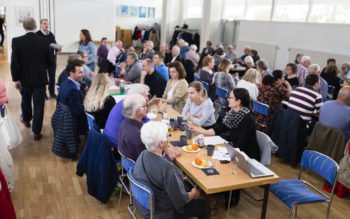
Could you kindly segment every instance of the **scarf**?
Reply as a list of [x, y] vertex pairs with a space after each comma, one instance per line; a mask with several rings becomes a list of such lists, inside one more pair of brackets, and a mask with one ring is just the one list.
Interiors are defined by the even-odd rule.
[[238, 112], [234, 112], [236, 111], [231, 110], [228, 112], [226, 114], [223, 120], [223, 124], [227, 127], [231, 129], [235, 128], [239, 128], [238, 127], [245, 116], [250, 113], [250, 110], [248, 108], [244, 107]]

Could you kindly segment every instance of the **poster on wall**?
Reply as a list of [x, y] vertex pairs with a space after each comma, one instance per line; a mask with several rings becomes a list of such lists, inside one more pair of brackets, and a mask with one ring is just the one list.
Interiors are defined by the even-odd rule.
[[125, 5], [121, 5], [120, 8], [120, 14], [123, 16], [128, 16], [129, 14], [129, 6]]
[[146, 7], [139, 7], [139, 17], [142, 18], [146, 18], [146, 14], [147, 10]]
[[155, 8], [153, 7], [149, 7], [148, 10], [148, 18], [155, 18]]
[[23, 21], [25, 17], [34, 17], [34, 8], [30, 7], [16, 7], [15, 10], [16, 20], [16, 24], [17, 26], [21, 26], [23, 25]]
[[130, 11], [130, 15], [136, 17], [138, 16], [138, 10], [137, 6], [131, 6], [129, 7]]

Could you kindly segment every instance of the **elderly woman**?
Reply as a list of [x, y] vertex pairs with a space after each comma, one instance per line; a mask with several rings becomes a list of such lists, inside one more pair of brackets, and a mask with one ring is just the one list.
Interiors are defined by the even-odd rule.
[[196, 125], [201, 126], [205, 128], [208, 128], [215, 124], [216, 120], [215, 119], [213, 102], [208, 98], [206, 90], [200, 82], [195, 81], [190, 84], [188, 90], [188, 98], [182, 112], [182, 116], [188, 118], [186, 119]]
[[257, 95], [258, 97], [259, 92], [258, 88], [256, 84], [256, 74], [257, 76], [256, 70], [251, 68], [252, 69], [248, 69], [248, 70], [243, 77], [242, 80], [238, 81], [237, 86], [237, 88], [244, 88], [248, 91], [250, 96], [252, 100], [257, 100]]
[[[140, 133], [141, 139], [147, 150], [143, 151], [137, 160], [134, 169], [134, 177], [151, 188], [154, 193], [155, 204], [154, 217], [156, 219], [171, 218], [204, 218], [205, 212], [205, 204], [204, 200], [200, 199], [200, 191], [195, 188], [188, 192], [185, 189], [183, 179], [184, 177], [181, 171], [171, 162], [164, 158], [164, 150], [168, 147], [167, 140], [168, 133], [166, 125], [160, 122], [155, 122], [151, 121], [143, 126]], [[144, 218], [149, 218], [149, 212], [136, 202], [135, 204], [138, 210]]]
[[219, 135], [231, 143], [235, 147], [239, 148], [246, 153], [249, 157], [260, 161], [260, 150], [257, 141], [255, 123], [254, 116], [250, 108], [251, 103], [250, 99], [249, 94], [246, 89], [241, 88], [237, 88], [232, 91], [230, 91], [228, 99], [230, 111], [226, 112], [221, 112], [219, 118], [217, 122], [212, 129], [206, 130], [198, 126], [192, 125], [191, 128], [195, 133], [203, 134], [209, 136]]
[[169, 64], [168, 68], [169, 70], [171, 79], [168, 81], [163, 95], [163, 99], [173, 108], [178, 112], [182, 112], [182, 110], [185, 104], [187, 96], [187, 93], [186, 93], [188, 85], [187, 81], [185, 80], [186, 74], [186, 72], [183, 66], [180, 62], [176, 61], [174, 62]]
[[244, 64], [247, 69], [254, 68], [255, 68], [255, 64], [253, 63], [255, 63], [253, 58], [250, 56], [246, 56], [244, 60]]
[[343, 83], [344, 81], [344, 85], [347, 86], [350, 84], [349, 81], [350, 83], [350, 62], [346, 62], [341, 65], [341, 71], [338, 76]]
[[193, 44], [192, 44], [189, 49], [190, 50], [186, 53], [186, 57], [185, 60], [190, 60], [193, 64], [194, 69], [196, 68], [200, 59], [200, 58], [199, 54], [195, 51], [197, 51], [197, 46]]

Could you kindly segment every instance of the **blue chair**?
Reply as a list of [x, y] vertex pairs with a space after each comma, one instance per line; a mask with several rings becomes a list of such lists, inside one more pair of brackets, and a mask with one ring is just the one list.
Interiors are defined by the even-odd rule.
[[209, 84], [208, 83], [204, 81], [200, 81], [205, 89], [208, 91], [209, 89]]
[[[327, 219], [329, 218], [330, 209], [333, 197], [334, 190], [337, 179], [339, 168], [338, 164], [334, 160], [327, 156], [318, 152], [309, 150], [305, 150], [302, 156], [300, 167], [301, 166], [298, 178], [293, 180], [282, 180], [279, 182], [271, 185], [270, 190], [273, 194], [283, 202], [289, 209], [289, 217], [290, 219], [295, 208], [295, 217], [297, 214], [297, 206], [301, 204], [305, 204], [325, 202], [329, 204], [328, 205], [326, 216]], [[302, 173], [304, 168], [312, 171], [316, 173], [332, 185], [332, 190], [330, 196], [325, 194], [310, 183], [301, 179]], [[312, 187], [312, 190], [308, 189]], [[313, 192], [316, 191], [317, 193]]]
[[200, 77], [199, 77], [195, 75], [194, 77], [194, 81], [201, 81]]
[[[253, 111], [258, 114], [264, 116], [262, 117], [266, 117], [268, 116], [270, 112], [269, 105], [262, 103], [258, 101], [253, 101]], [[264, 124], [257, 122], [256, 121], [256, 125], [260, 126], [262, 129], [266, 129], [267, 125], [268, 124]]]
[[[130, 195], [130, 192], [127, 184], [126, 186], [124, 180], [126, 176], [127, 178], [127, 174], [130, 168], [132, 168], [135, 166], [135, 162], [129, 158], [128, 158], [124, 155], [118, 150], [119, 155], [120, 153], [121, 159], [121, 168], [122, 166], [120, 177], [119, 175], [119, 180], [124, 190]], [[120, 191], [118, 207], [118, 211], [119, 211], [121, 202], [122, 194], [122, 188]]]
[[151, 188], [150, 188], [134, 178], [133, 174], [134, 172], [134, 167], [130, 168], [127, 174], [130, 184], [131, 198], [130, 203], [128, 207], [128, 209], [131, 215], [134, 219], [136, 219], [135, 213], [134, 212], [132, 208], [134, 205], [134, 200], [136, 200], [143, 208], [147, 209], [150, 213], [150, 218], [153, 219], [154, 207], [154, 202], [155, 204], [154, 197], [154, 193]]
[[227, 108], [227, 104], [228, 92], [226, 89], [220, 88], [217, 87], [216, 90], [216, 94], [217, 98], [215, 102], [218, 102], [224, 110], [225, 109]]
[[89, 130], [93, 129], [99, 132], [100, 132], [100, 129], [96, 123], [95, 120], [94, 116], [88, 113], [85, 113], [86, 115], [89, 128]]

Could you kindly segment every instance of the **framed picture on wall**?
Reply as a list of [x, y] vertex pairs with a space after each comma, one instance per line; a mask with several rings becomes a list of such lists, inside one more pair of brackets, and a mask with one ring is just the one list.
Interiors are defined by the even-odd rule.
[[129, 14], [129, 6], [127, 5], [121, 5], [120, 8], [120, 15], [124, 16], [128, 16]]
[[129, 7], [130, 11], [130, 16], [132, 16], [137, 17], [138, 15], [138, 10], [137, 6], [131, 6]]
[[21, 26], [23, 25], [23, 21], [25, 17], [34, 17], [34, 8], [30, 7], [15, 7], [16, 24], [17, 26]]
[[153, 7], [149, 7], [148, 10], [148, 18], [155, 18], [155, 8]]
[[142, 18], [146, 18], [147, 10], [147, 8], [145, 7], [139, 7], [139, 17]]

